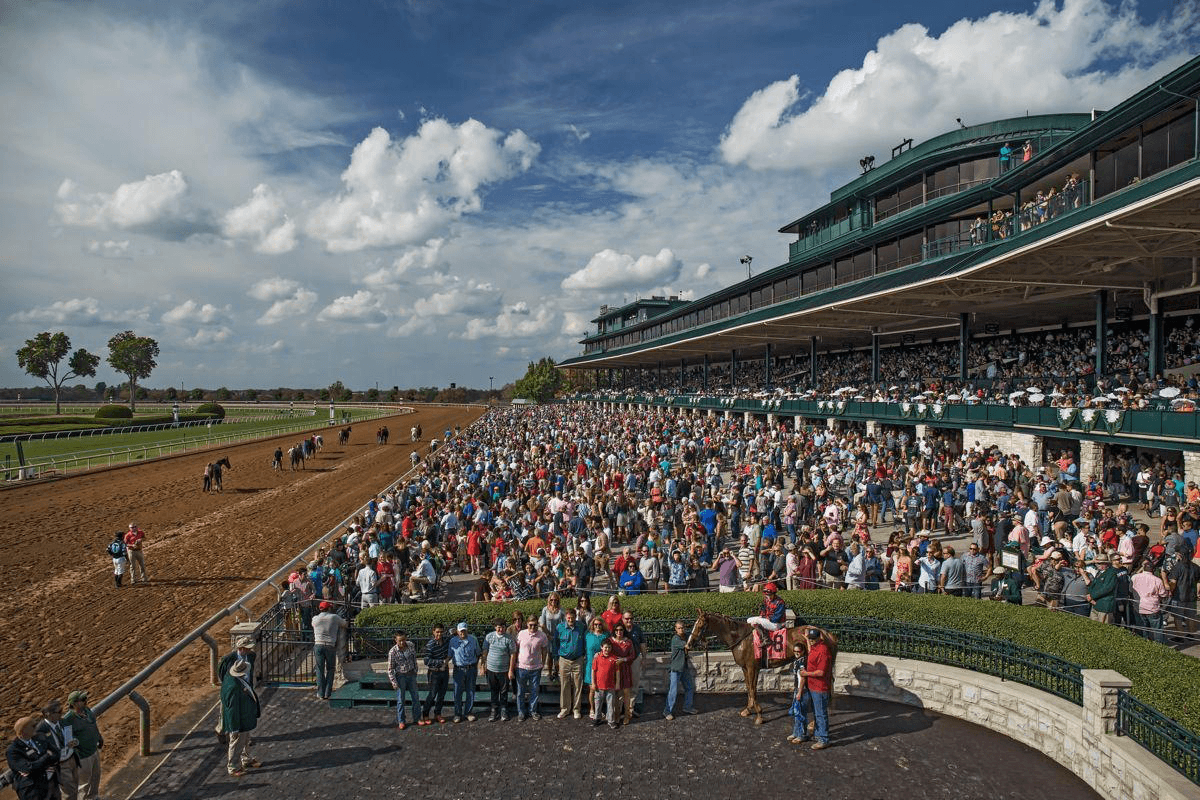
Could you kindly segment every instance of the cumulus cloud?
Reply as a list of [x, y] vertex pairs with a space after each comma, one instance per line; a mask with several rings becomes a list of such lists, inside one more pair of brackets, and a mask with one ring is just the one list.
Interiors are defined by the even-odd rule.
[[669, 248], [663, 248], [655, 255], [643, 255], [638, 258], [609, 249], [596, 253], [583, 268], [573, 273], [562, 281], [561, 286], [565, 290], [576, 291], [644, 288], [659, 282], [669, 282], [677, 279], [681, 271], [682, 263]]
[[201, 328], [192, 336], [185, 339], [185, 344], [192, 346], [200, 346], [213, 344], [225, 341], [232, 335], [231, 329], [226, 326], [222, 326], [214, 328]]
[[445, 239], [441, 238], [434, 238], [417, 247], [408, 248], [388, 266], [376, 270], [363, 277], [363, 283], [372, 287], [391, 287], [403, 276], [414, 271], [426, 272], [437, 264]]
[[472, 280], [464, 281], [448, 276], [441, 276], [443, 288], [425, 297], [418, 298], [407, 311], [396, 313], [393, 318], [400, 322], [388, 331], [389, 336], [399, 337], [434, 331], [438, 320], [461, 315], [491, 315], [500, 305], [499, 293], [492, 284]]
[[197, 324], [209, 325], [228, 318], [232, 310], [230, 306], [220, 308], [208, 303], [201, 305], [193, 300], [187, 300], [164, 313], [160, 318], [163, 323], [174, 325]]
[[521, 301], [505, 309], [493, 319], [475, 318], [468, 321], [465, 331], [460, 338], [475, 340], [487, 337], [530, 337], [544, 334], [552, 329], [556, 314], [546, 302], [539, 303], [535, 313], [525, 301]]
[[181, 202], [188, 191], [188, 183], [179, 170], [147, 176], [143, 180], [120, 184], [114, 192], [85, 193], [72, 179], [64, 179], [57, 192], [56, 210], [63, 224], [83, 227], [128, 229], [145, 227], [166, 218], [179, 217], [182, 209]]
[[130, 252], [131, 241], [127, 240], [117, 241], [110, 240], [101, 242], [102, 241], [90, 241], [87, 247], [87, 253], [109, 259], [126, 259], [131, 257]]
[[230, 209], [224, 216], [222, 230], [225, 236], [234, 239], [248, 239], [254, 242], [254, 249], [265, 254], [281, 254], [291, 251], [296, 245], [296, 225], [286, 216], [283, 199], [264, 183], [255, 187], [250, 198], [243, 204]]
[[379, 324], [386, 320], [387, 316], [382, 307], [381, 301], [368, 290], [357, 290], [353, 296], [340, 296], [318, 313], [317, 320], [325, 322], [333, 322]]
[[862, 153], [882, 153], [904, 137], [919, 141], [953, 128], [955, 118], [978, 122], [1021, 115], [1108, 107], [1190, 57], [1198, 14], [1194, 4], [1181, 4], [1157, 22], [1141, 23], [1134, 4], [1109, 5], [1102, 0], [1044, 0], [1026, 13], [996, 12], [980, 19], [959, 20], [938, 37], [920, 24], [907, 24], [880, 39], [859, 68], [843, 70], [814, 98], [796, 74], [756, 91], [735, 114], [719, 145], [725, 162], [761, 169], [804, 167], [818, 172], [836, 165], [847, 167]]
[[9, 318], [12, 322], [64, 325], [84, 325], [100, 323], [108, 320], [107, 316], [102, 314], [98, 300], [88, 297], [53, 302], [48, 306], [30, 309], [12, 314]]
[[288, 318], [308, 313], [317, 302], [317, 294], [305, 288], [293, 280], [276, 276], [256, 282], [247, 293], [252, 298], [272, 304], [268, 309], [257, 321], [260, 325], [274, 324]]
[[355, 147], [348, 167], [342, 174], [343, 190], [339, 196], [321, 203], [310, 217], [306, 229], [310, 235], [325, 242], [330, 252], [349, 252], [371, 247], [396, 246], [426, 241], [453, 220], [482, 208], [481, 188], [527, 170], [541, 148], [518, 129], [506, 135], [473, 119], [456, 126], [440, 118], [425, 121], [414, 135], [394, 142], [386, 130], [377, 127]]

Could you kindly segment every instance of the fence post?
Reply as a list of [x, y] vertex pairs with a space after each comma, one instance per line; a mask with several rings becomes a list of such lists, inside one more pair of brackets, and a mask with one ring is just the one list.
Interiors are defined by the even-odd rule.
[[218, 674], [219, 668], [219, 654], [217, 642], [207, 632], [201, 633], [201, 639], [210, 647], [210, 683], [215, 686], [219, 684]]
[[137, 691], [131, 690], [128, 695], [130, 700], [138, 706], [139, 710], [139, 727], [140, 749], [142, 757], [151, 755], [150, 744], [150, 708], [148, 703]]
[[1100, 737], [1115, 733], [1117, 728], [1118, 694], [1120, 690], [1128, 690], [1132, 685], [1131, 681], [1114, 670], [1092, 669], [1082, 669], [1081, 673], [1083, 680], [1083, 715], [1085, 736]]

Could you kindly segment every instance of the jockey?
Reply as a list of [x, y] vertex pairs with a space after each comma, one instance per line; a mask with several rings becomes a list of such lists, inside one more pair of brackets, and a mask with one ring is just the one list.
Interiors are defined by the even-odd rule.
[[761, 615], [747, 618], [747, 623], [768, 631], [776, 631], [784, 626], [786, 611], [786, 605], [782, 599], [778, 598], [776, 584], [772, 582], [766, 584], [763, 589], [763, 602]]

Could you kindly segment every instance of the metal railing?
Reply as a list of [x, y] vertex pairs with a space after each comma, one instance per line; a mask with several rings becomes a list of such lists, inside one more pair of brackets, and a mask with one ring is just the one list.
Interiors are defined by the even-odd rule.
[[128, 424], [75, 429], [25, 433], [0, 436], [0, 444], [9, 443], [19, 440], [24, 442], [123, 435], [208, 426], [214, 424], [233, 424], [269, 421], [273, 419], [281, 419], [316, 416], [316, 411], [308, 409], [302, 414], [290, 414], [286, 413], [240, 417], [208, 418], [175, 422], [168, 422], [138, 425], [133, 423]]
[[1126, 690], [1118, 690], [1117, 733], [1128, 737], [1183, 775], [1193, 783], [1200, 784], [1200, 737], [1136, 698]]

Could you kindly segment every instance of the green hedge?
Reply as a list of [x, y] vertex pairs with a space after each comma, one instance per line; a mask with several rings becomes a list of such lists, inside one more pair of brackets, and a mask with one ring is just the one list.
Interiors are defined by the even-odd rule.
[[97, 419], [132, 419], [133, 413], [129, 407], [123, 405], [110, 404], [99, 407], [95, 415]]
[[195, 409], [195, 414], [203, 416], [209, 416], [218, 419], [225, 419], [225, 409], [220, 404], [213, 402], [207, 402], [202, 404]]
[[[1195, 700], [1196, 687], [1200, 686], [1200, 661], [1149, 641], [1116, 626], [1096, 624], [1071, 614], [1050, 612], [1045, 609], [963, 599], [940, 595], [914, 595], [883, 591], [845, 592], [817, 590], [780, 593], [799, 618], [837, 617], [895, 621], [966, 632], [1042, 651], [1086, 668], [1113, 669], [1133, 681], [1132, 694], [1200, 736], [1200, 708]], [[510, 618], [513, 610], [538, 613], [545, 603], [537, 600], [511, 603], [392, 605], [367, 608], [355, 620], [356, 627], [403, 628], [415, 636], [438, 621], [448, 625], [462, 620], [487, 630], [496, 616]], [[622, 606], [644, 619], [694, 619], [696, 608], [743, 617], [756, 613], [760, 603], [759, 595], [739, 592], [622, 597]], [[601, 612], [607, 598], [596, 596], [594, 609]], [[574, 601], [566, 600], [563, 605], [570, 608]]]

